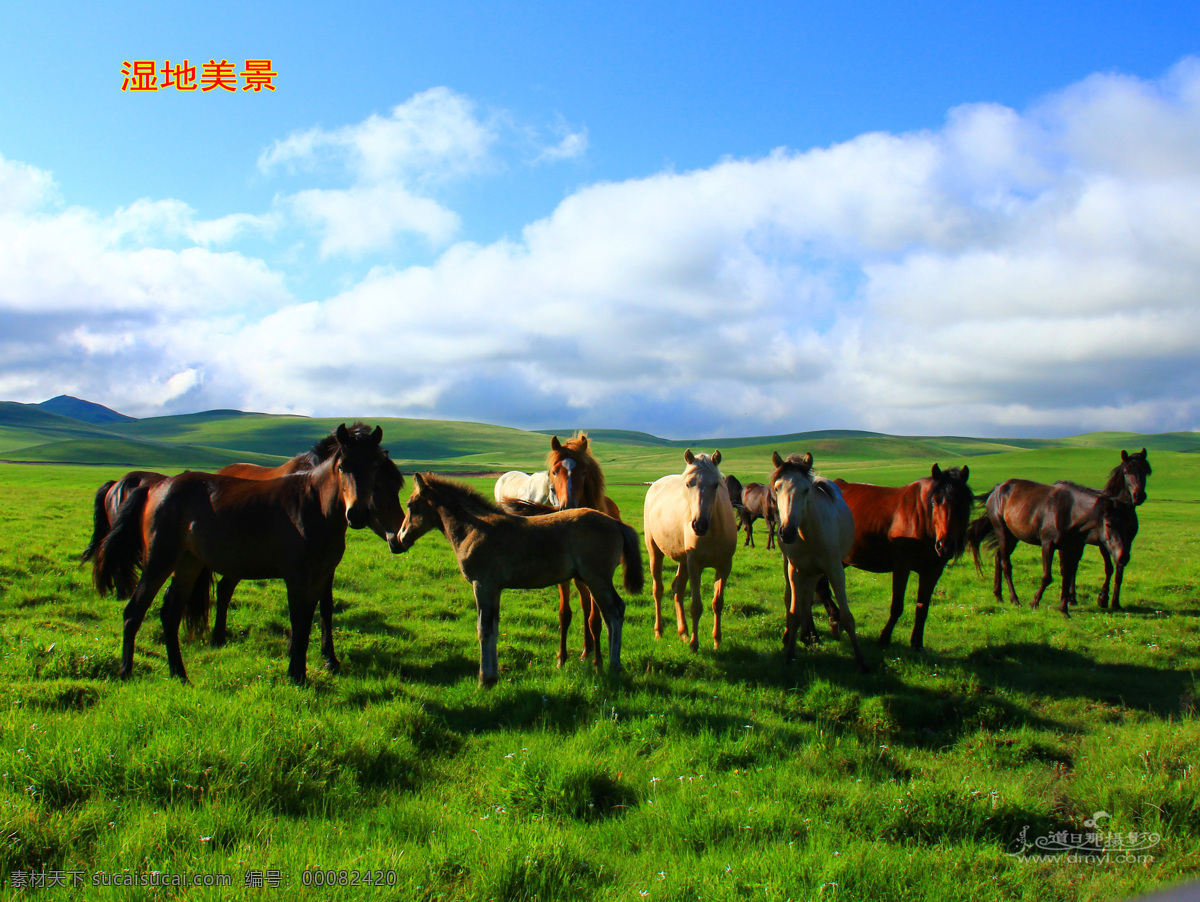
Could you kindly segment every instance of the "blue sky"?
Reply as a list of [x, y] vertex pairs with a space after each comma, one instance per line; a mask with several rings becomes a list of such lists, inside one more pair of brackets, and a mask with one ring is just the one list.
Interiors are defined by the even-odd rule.
[[[130, 4], [105, 11], [89, 4], [10, 5], [0, 40], [0, 315], [0, 397], [31, 402], [67, 391], [139, 416], [229, 406], [278, 412], [466, 418], [526, 427], [623, 427], [681, 438], [842, 427], [914, 433], [1047, 434], [1101, 429], [1174, 430], [1199, 426], [1193, 221], [1200, 206], [1200, 14], [1194, 4], [619, 4], [520, 4], [517, 10], [454, 2], [434, 5]], [[272, 59], [276, 92], [121, 92], [123, 60], [209, 60]]]

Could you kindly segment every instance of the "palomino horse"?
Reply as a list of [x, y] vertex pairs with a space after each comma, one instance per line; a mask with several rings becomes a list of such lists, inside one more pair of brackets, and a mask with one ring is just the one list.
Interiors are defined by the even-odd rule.
[[[505, 588], [535, 589], [580, 579], [588, 588], [608, 628], [610, 669], [614, 674], [620, 671], [620, 647], [625, 605], [611, 582], [618, 564], [624, 564], [624, 585], [627, 592], [640, 593], [644, 577], [637, 534], [631, 527], [594, 510], [558, 511], [543, 515], [519, 516], [506, 513], [482, 495], [465, 486], [428, 474], [416, 474], [401, 537], [404, 549], [410, 548], [426, 531], [441, 530], [453, 548], [465, 579], [471, 584], [477, 607], [477, 629], [480, 651], [479, 683], [488, 687], [498, 680], [497, 644], [500, 595]], [[601, 663], [597, 646], [595, 663]]]
[[[134, 492], [123, 508], [95, 558], [96, 584], [102, 596], [111, 588], [129, 601], [125, 607], [121, 677], [131, 677], [136, 634], [157, 592], [173, 571], [180, 591], [166, 595], [160, 612], [171, 675], [187, 680], [178, 639], [178, 627], [194, 581], [206, 569], [240, 579], [285, 579], [287, 586], [291, 630], [289, 674], [295, 683], [305, 682], [307, 648], [315, 607], [344, 553], [346, 528], [363, 528], [369, 519], [368, 502], [378, 468], [388, 462], [380, 446], [383, 431], [377, 427], [369, 436], [342, 427], [336, 431], [337, 450], [315, 469], [264, 481], [188, 472]], [[146, 558], [140, 580], [134, 578], [143, 547]]]
[[[404, 517], [404, 509], [398, 495], [405, 482], [398, 468], [389, 460], [378, 468], [368, 507], [367, 527], [387, 542], [392, 553], [400, 553], [402, 549], [398, 536]], [[317, 442], [310, 451], [301, 453], [275, 468], [246, 463], [231, 464], [218, 470], [217, 474], [262, 481], [313, 469], [331, 456], [338, 448], [337, 434], [332, 433]], [[332, 575], [329, 584], [320, 596], [318, 614], [321, 636], [320, 647], [328, 672], [337, 673], [341, 668], [334, 649], [332, 622], [333, 608]], [[233, 594], [240, 580], [232, 576], [222, 576], [217, 585], [217, 610], [212, 630], [211, 644], [214, 648], [224, 646], [227, 640], [227, 615]], [[371, 429], [360, 422], [348, 428], [350, 434], [369, 435]]]
[[725, 480], [718, 468], [722, 453], [693, 455], [690, 449], [683, 454], [686, 465], [682, 473], [660, 477], [647, 491], [644, 508], [644, 532], [650, 567], [655, 611], [655, 638], [661, 638], [663, 632], [661, 606], [664, 587], [662, 576], [664, 559], [668, 557], [679, 564], [672, 588], [679, 637], [689, 642], [683, 599], [690, 581], [692, 629], [690, 647], [694, 653], [699, 647], [698, 626], [701, 609], [701, 576], [704, 569], [713, 568], [715, 583], [712, 605], [714, 614], [713, 643], [719, 648], [725, 585], [737, 544], [737, 527]]
[[861, 671], [867, 669], [855, 634], [855, 625], [846, 594], [843, 562], [853, 546], [855, 531], [853, 517], [836, 484], [812, 472], [812, 454], [792, 454], [785, 460], [773, 452], [775, 469], [769, 483], [776, 496], [780, 518], [779, 539], [785, 564], [784, 605], [786, 620], [784, 655], [787, 662], [795, 660], [798, 633], [806, 640], [816, 637], [811, 608], [817, 583], [822, 577], [827, 578], [838, 601], [839, 625], [850, 639], [855, 659]]
[[776, 523], [778, 519], [778, 511], [775, 497], [768, 487], [760, 483], [753, 482], [745, 485], [742, 492], [742, 504], [738, 511], [740, 522], [745, 531], [744, 546], [755, 547], [753, 537], [753, 523], [758, 519], [765, 520], [768, 530], [768, 549], [775, 548]]
[[[578, 433], [565, 443], [554, 435], [546, 461], [559, 509], [589, 508], [599, 511], [620, 520], [620, 512], [616, 504], [607, 496], [604, 472], [591, 453], [587, 434]], [[599, 640], [601, 620], [600, 612], [594, 606], [586, 584], [580, 580], [575, 580], [583, 616], [583, 647], [581, 661], [590, 657]], [[560, 667], [567, 659], [566, 638], [571, 619], [570, 583], [564, 583], [559, 587], [560, 599], [560, 647], [558, 660]]]
[[1129, 561], [1129, 546], [1136, 531], [1136, 515], [1132, 516], [1133, 506], [1069, 482], [1047, 485], [1022, 479], [1011, 479], [995, 486], [986, 497], [987, 514], [971, 523], [967, 535], [977, 569], [982, 572], [979, 554], [980, 544], [989, 537], [997, 543], [995, 555], [994, 593], [997, 601], [1002, 601], [1002, 576], [1007, 582], [1012, 603], [1019, 604], [1012, 580], [1011, 556], [1018, 542], [1040, 545], [1042, 552], [1043, 578], [1030, 606], [1036, 608], [1052, 578], [1052, 564], [1055, 551], [1060, 554], [1061, 592], [1061, 614], [1069, 616], [1068, 607], [1074, 597], [1076, 571], [1086, 543], [1093, 531], [1120, 568]]
[[494, 497], [498, 503], [510, 499], [554, 507], [558, 507], [558, 500], [548, 471], [541, 471], [531, 474], [518, 471], [508, 471], [498, 478], [494, 488]]
[[[909, 645], [915, 650], [922, 650], [925, 623], [935, 587], [945, 567], [963, 553], [974, 497], [967, 483], [970, 468], [966, 467], [943, 470], [935, 463], [929, 476], [898, 488], [834, 480], [852, 514], [854, 522], [854, 542], [845, 563], [868, 572], [893, 574], [890, 616], [880, 635], [880, 643], [886, 646], [903, 611], [904, 596], [910, 572], [918, 573], [918, 586], [914, 625]], [[826, 580], [818, 584], [818, 594], [835, 624], [837, 615]]]
[[[1105, 486], [1099, 493], [1137, 507], [1146, 501], [1146, 482], [1151, 470], [1148, 460], [1147, 449], [1129, 455], [1125, 450], [1121, 450], [1121, 463], [1110, 472]], [[1104, 583], [1098, 595], [1098, 605], [1102, 608], [1108, 607], [1110, 584], [1112, 585], [1112, 609], [1120, 609], [1120, 591], [1123, 579], [1124, 566], [1118, 563], [1116, 567], [1115, 585], [1112, 581], [1114, 569], [1112, 557], [1101, 540], [1099, 530], [1092, 530], [1087, 536], [1087, 543], [1098, 546], [1103, 560], [1105, 571]], [[1133, 519], [1131, 541], [1138, 528], [1136, 509], [1130, 512]]]

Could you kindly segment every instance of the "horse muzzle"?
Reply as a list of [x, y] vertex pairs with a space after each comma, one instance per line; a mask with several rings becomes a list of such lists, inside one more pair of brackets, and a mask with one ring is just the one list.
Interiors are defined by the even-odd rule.
[[387, 533], [385, 537], [390, 551], [394, 554], [401, 554], [408, 550], [408, 546], [405, 545], [402, 538], [399, 533]]
[[347, 523], [351, 529], [362, 529], [367, 525], [369, 517], [369, 508], [365, 505], [355, 505], [347, 509], [346, 514]]
[[701, 537], [705, 536], [708, 531], [710, 524], [710, 519], [703, 517], [691, 520], [691, 528], [696, 535]]
[[779, 539], [782, 543], [791, 544], [795, 542], [799, 535], [799, 531], [797, 527], [789, 525], [780, 527], [778, 533]]

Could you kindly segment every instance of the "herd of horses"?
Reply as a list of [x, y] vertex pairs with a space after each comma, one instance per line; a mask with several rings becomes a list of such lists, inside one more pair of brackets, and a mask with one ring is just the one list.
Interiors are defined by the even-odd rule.
[[[559, 666], [566, 661], [574, 584], [583, 616], [583, 658], [602, 666], [601, 636], [607, 630], [609, 669], [619, 671], [625, 603], [612, 582], [621, 565], [625, 593], [640, 594], [645, 583], [639, 539], [606, 492], [605, 477], [583, 433], [563, 442], [553, 436], [545, 472], [505, 474], [496, 482], [493, 501], [465, 485], [428, 473], [415, 474], [407, 511], [399, 498], [405, 479], [382, 445], [382, 430], [359, 423], [339, 427], [309, 450], [274, 468], [238, 463], [211, 474], [190, 471], [174, 476], [136, 470], [101, 486], [95, 494], [92, 539], [83, 553], [98, 592], [125, 599], [120, 676], [132, 675], [136, 635], [156, 596], [170, 578], [160, 609], [170, 675], [187, 680], [178, 637], [181, 622], [196, 634], [206, 629], [214, 575], [220, 575], [211, 644], [225, 644], [229, 606], [235, 587], [243, 579], [282, 579], [286, 585], [290, 624], [288, 676], [305, 683], [307, 651], [314, 615], [319, 612], [322, 654], [330, 672], [339, 670], [332, 630], [333, 577], [345, 551], [346, 529], [370, 528], [397, 554], [406, 551], [427, 532], [440, 531], [449, 542], [476, 601], [481, 684], [498, 681], [499, 600], [503, 589], [559, 587]], [[981, 573], [980, 547], [995, 545], [994, 595], [1001, 602], [1003, 580], [1015, 605], [1010, 556], [1020, 542], [1041, 546], [1044, 575], [1031, 604], [1036, 607], [1050, 582], [1053, 556], [1059, 554], [1062, 614], [1075, 602], [1077, 566], [1087, 545], [1098, 545], [1106, 567], [1100, 607], [1120, 608], [1120, 589], [1151, 470], [1145, 449], [1122, 455], [1103, 489], [1009, 479], [978, 498], [968, 485], [969, 467], [932, 467], [930, 475], [898, 488], [822, 478], [814, 471], [812, 454], [773, 455], [770, 480], [746, 485], [720, 471], [721, 454], [684, 454], [684, 470], [653, 482], [645, 496], [643, 534], [650, 565], [656, 637], [662, 637], [663, 568], [668, 558], [678, 566], [671, 587], [678, 636], [698, 650], [702, 571], [714, 570], [713, 644], [719, 648], [725, 589], [741, 528], [752, 546], [752, 523], [762, 518], [768, 525], [768, 549], [778, 540], [784, 571], [784, 660], [794, 660], [797, 640], [815, 640], [813, 601], [823, 604], [834, 637], [847, 634], [857, 665], [866, 670], [846, 592], [845, 566], [892, 575], [891, 609], [878, 641], [886, 646], [900, 617], [910, 573], [919, 579], [911, 647], [922, 651], [929, 605], [943, 569], [969, 548]], [[984, 501], [986, 514], [971, 521], [975, 502]]]

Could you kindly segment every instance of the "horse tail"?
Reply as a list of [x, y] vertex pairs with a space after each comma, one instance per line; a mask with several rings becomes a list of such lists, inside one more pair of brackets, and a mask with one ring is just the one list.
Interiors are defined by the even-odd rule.
[[110, 591], [114, 591], [119, 600], [131, 597], [138, 580], [137, 570], [142, 558], [143, 550], [142, 520], [149, 492], [149, 487], [141, 486], [134, 490], [121, 506], [109, 532], [103, 538], [93, 560], [93, 582], [99, 594], [103, 597]]
[[624, 568], [624, 587], [627, 592], [633, 594], [641, 594], [644, 587], [644, 572], [641, 551], [641, 542], [637, 533], [632, 527], [624, 523], [620, 523], [623, 545], [622, 561]]
[[185, 637], [190, 638], [201, 638], [209, 632], [209, 615], [212, 599], [213, 571], [205, 566], [199, 572], [193, 584], [191, 595], [185, 606], [184, 613]]
[[973, 521], [968, 528], [966, 535], [967, 541], [971, 548], [975, 567], [981, 575], [983, 571], [980, 556], [980, 546], [986, 540], [990, 540], [990, 544], [998, 541], [995, 535], [994, 526], [989, 516], [985, 515]]
[[101, 543], [110, 530], [110, 525], [107, 512], [106, 501], [109, 490], [116, 484], [116, 480], [110, 480], [102, 485], [95, 493], [93, 509], [93, 532], [89, 543], [80, 556], [81, 561], [86, 562], [92, 560], [99, 550]]

